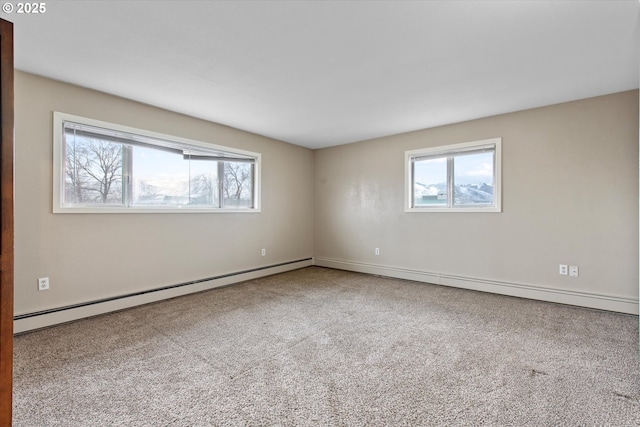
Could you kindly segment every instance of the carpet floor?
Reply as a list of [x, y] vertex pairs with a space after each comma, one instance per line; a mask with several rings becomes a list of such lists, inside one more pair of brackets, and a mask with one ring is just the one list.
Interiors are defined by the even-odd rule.
[[14, 426], [396, 426], [592, 426], [640, 426], [640, 373], [638, 353], [638, 317], [316, 267], [311, 267], [20, 335], [14, 341]]

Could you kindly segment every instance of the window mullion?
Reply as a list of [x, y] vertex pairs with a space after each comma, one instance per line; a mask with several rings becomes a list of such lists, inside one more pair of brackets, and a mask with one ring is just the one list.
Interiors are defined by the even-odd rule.
[[122, 144], [123, 150], [122, 169], [123, 181], [122, 185], [123, 187], [123, 202], [124, 206], [130, 207], [132, 203], [132, 189], [133, 187], [132, 178], [133, 161], [132, 148], [130, 145], [126, 145]]
[[255, 186], [255, 179], [256, 169], [255, 162], [251, 164], [251, 186], [252, 204], [251, 208], [255, 208], [256, 204], [256, 198], [255, 200], [256, 195]]
[[223, 161], [219, 161], [217, 162], [218, 172], [218, 190], [219, 208], [223, 208], [224, 206], [224, 163]]
[[454, 185], [453, 181], [454, 173], [454, 156], [448, 156], [447, 159], [447, 206], [450, 208], [454, 206]]
[[405, 151], [405, 212], [501, 212], [501, 137], [445, 146]]
[[216, 211], [220, 209], [251, 211], [260, 211], [260, 183], [256, 175], [260, 168], [261, 154], [153, 132], [76, 116], [54, 112], [54, 146], [56, 162], [54, 166], [54, 212], [139, 212], [146, 210], [155, 212], [200, 211]]
[[188, 191], [187, 198], [187, 205], [191, 205], [192, 203], [192, 182], [193, 176], [192, 178], [191, 163], [191, 159], [190, 155], [187, 155], [183, 157], [187, 160], [188, 164], [188, 175], [187, 186], [188, 184], [187, 191]]
[[410, 189], [410, 205], [413, 209], [415, 206], [415, 191], [416, 193], [415, 186], [416, 188], [415, 179], [415, 159], [411, 159], [410, 162], [411, 171], [411, 175], [410, 182], [411, 182]]

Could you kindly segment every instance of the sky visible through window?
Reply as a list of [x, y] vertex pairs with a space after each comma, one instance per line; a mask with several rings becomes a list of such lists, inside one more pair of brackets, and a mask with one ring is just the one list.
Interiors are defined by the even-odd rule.
[[[489, 152], [485, 153], [477, 153], [466, 155], [457, 155], [455, 159], [455, 171], [456, 185], [485, 184], [493, 185], [493, 153]], [[446, 173], [447, 162], [446, 157], [419, 161], [415, 165], [415, 181], [424, 185], [446, 184], [447, 171]]]
[[182, 156], [175, 153], [167, 152], [155, 149], [140, 147], [133, 147], [133, 171], [135, 179], [152, 183], [165, 187], [173, 185], [179, 186], [189, 181], [189, 162], [184, 160]]
[[[60, 169], [54, 168], [54, 174], [61, 177], [59, 210], [69, 207], [82, 209], [95, 207], [120, 208], [139, 207], [143, 208], [166, 207], [190, 208], [227, 209], [256, 209], [257, 203], [256, 193], [260, 154], [218, 146], [156, 134], [150, 135], [145, 131], [92, 120], [55, 112], [54, 116], [56, 128], [60, 128], [60, 139], [54, 139], [56, 149], [63, 154]], [[54, 211], [59, 208], [54, 204]]]

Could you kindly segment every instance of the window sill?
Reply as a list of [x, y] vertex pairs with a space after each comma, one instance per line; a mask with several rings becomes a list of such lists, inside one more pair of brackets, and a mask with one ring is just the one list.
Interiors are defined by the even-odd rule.
[[187, 214], [210, 213], [222, 214], [231, 213], [242, 213], [246, 214], [253, 213], [260, 213], [262, 209], [232, 209], [210, 208], [177, 208], [173, 207], [169, 208], [120, 208], [116, 207], [104, 208], [83, 208], [75, 207], [71, 208], [59, 207], [54, 207], [53, 212], [55, 214], [115, 214], [113, 213], [121, 214], [125, 213], [136, 214], [169, 214], [174, 213]]
[[502, 212], [501, 208], [497, 207], [486, 207], [482, 208], [478, 207], [458, 208], [428, 208], [405, 208], [405, 213], [444, 213], [448, 212], [451, 213], [458, 213], [462, 212], [469, 213], [500, 213]]

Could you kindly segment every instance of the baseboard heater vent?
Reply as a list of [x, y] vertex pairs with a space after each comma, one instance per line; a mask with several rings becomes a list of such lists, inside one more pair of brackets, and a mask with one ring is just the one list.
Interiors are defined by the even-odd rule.
[[[42, 322], [38, 321], [34, 324], [14, 328], [16, 333], [90, 316], [118, 310], [165, 299], [229, 285], [240, 282], [309, 266], [313, 264], [313, 258], [306, 258], [298, 260], [291, 261], [229, 273], [191, 281], [133, 293], [96, 300], [13, 316], [16, 327], [20, 323], [33, 323], [29, 320], [50, 317], [60, 317], [65, 313], [82, 311], [83, 313], [71, 315], [65, 320], [57, 321], [53, 319]], [[91, 313], [92, 307], [104, 307]]]
[[439, 285], [447, 286], [544, 301], [637, 315], [639, 311], [638, 299], [620, 296], [599, 294], [566, 289], [562, 289], [518, 283], [499, 281], [481, 278], [468, 277], [381, 265], [364, 263], [354, 261], [315, 257], [314, 265], [318, 266], [409, 280]]

